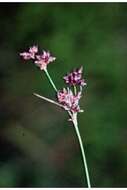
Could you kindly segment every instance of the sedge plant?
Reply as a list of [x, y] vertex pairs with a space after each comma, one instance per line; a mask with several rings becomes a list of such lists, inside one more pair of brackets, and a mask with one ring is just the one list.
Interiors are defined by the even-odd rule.
[[46, 75], [56, 94], [57, 100], [55, 101], [46, 97], [43, 96], [36, 93], [34, 93], [35, 96], [58, 106], [65, 110], [68, 113], [69, 117], [69, 121], [71, 121], [75, 129], [76, 134], [78, 139], [79, 145], [80, 148], [83, 161], [84, 171], [85, 177], [87, 181], [87, 185], [89, 189], [91, 186], [88, 168], [86, 157], [84, 149], [83, 144], [79, 130], [77, 117], [78, 113], [83, 112], [79, 105], [79, 102], [82, 96], [83, 87], [86, 86], [86, 82], [85, 81], [82, 77], [83, 69], [83, 67], [78, 68], [69, 73], [65, 76], [63, 78], [65, 82], [68, 86], [67, 88], [64, 88], [60, 90], [58, 90], [51, 77], [48, 71], [47, 67], [51, 62], [55, 61], [56, 58], [51, 55], [49, 51], [44, 51], [43, 49], [42, 53], [39, 53], [38, 46], [31, 46], [28, 51], [20, 53], [20, 55], [25, 61], [32, 60], [35, 64], [37, 66], [43, 71]]

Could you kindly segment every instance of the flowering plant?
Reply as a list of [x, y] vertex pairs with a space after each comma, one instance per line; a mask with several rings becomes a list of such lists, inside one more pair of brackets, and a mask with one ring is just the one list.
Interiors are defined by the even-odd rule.
[[53, 81], [47, 69], [49, 63], [53, 62], [56, 58], [51, 55], [49, 51], [48, 52], [43, 50], [43, 52], [41, 53], [39, 53], [37, 45], [29, 48], [28, 52], [26, 52], [20, 53], [20, 56], [25, 60], [33, 60], [36, 66], [37, 66], [46, 73], [47, 77], [48, 77], [49, 81], [54, 89], [56, 93], [57, 100], [55, 101], [40, 95], [36, 93], [34, 93], [34, 95], [42, 99], [61, 107], [62, 108], [66, 111], [68, 112], [69, 117], [69, 121], [71, 121], [73, 123], [78, 139], [80, 147], [83, 160], [84, 167], [87, 181], [87, 184], [89, 188], [91, 187], [88, 169], [87, 163], [82, 141], [78, 127], [78, 122], [77, 117], [78, 113], [83, 112], [83, 111], [80, 107], [79, 102], [82, 96], [82, 91], [84, 86], [86, 86], [86, 82], [82, 77], [83, 71], [83, 67], [78, 68], [69, 73], [65, 76], [63, 78], [65, 82], [68, 86], [67, 88], [64, 88], [60, 90], [57, 90], [56, 86]]

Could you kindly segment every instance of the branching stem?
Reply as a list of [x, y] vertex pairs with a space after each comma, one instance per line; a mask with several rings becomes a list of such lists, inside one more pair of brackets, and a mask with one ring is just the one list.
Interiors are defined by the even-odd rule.
[[63, 108], [64, 107], [60, 104], [56, 102], [55, 101], [40, 95], [36, 93], [32, 93], [39, 98], [40, 98], [51, 103]]

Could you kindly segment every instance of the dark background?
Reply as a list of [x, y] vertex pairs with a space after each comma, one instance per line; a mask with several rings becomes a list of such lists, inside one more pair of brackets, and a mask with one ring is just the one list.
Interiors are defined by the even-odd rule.
[[24, 63], [20, 58], [18, 54], [34, 44], [38, 44], [40, 49], [50, 50], [57, 60], [47, 67], [58, 88], [60, 89], [64, 86], [64, 82], [62, 78], [67, 72], [80, 65], [84, 65], [84, 75], [88, 84], [81, 102], [81, 107], [86, 111], [79, 116], [79, 127], [85, 148], [92, 186], [95, 187], [127, 187], [127, 130], [126, 126], [127, 120], [127, 4], [117, 3], [22, 3], [0, 3], [0, 187], [86, 187], [86, 182], [84, 178], [82, 161], [78, 143], [73, 126], [67, 121], [68, 117], [64, 111], [57, 107], [41, 100], [33, 96], [33, 91], [53, 99], [55, 95], [43, 71], [40, 71], [32, 62]]

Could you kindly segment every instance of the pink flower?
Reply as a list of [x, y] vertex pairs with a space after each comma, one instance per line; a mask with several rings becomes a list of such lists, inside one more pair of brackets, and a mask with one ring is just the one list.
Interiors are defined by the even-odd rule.
[[26, 52], [20, 53], [20, 57], [21, 55], [25, 61], [26, 60], [35, 59], [35, 55], [38, 51], [38, 47], [36, 46], [32, 46], [34, 47], [30, 47], [28, 52]]
[[38, 52], [38, 47], [36, 46], [32, 46], [34, 47], [30, 47], [29, 50], [30, 53], [35, 54]]
[[84, 79], [82, 79], [82, 77], [83, 67], [78, 68], [80, 69], [76, 69], [74, 70], [70, 73], [65, 76], [64, 77], [65, 82], [70, 85], [78, 85], [82, 86], [86, 85], [86, 83]]
[[22, 56], [24, 60], [28, 60], [33, 59], [35, 64], [40, 67], [41, 70], [45, 70], [46, 69], [48, 64], [51, 62], [53, 62], [56, 58], [52, 56], [51, 56], [50, 52], [43, 51], [43, 53], [41, 54], [37, 54], [38, 52], [38, 48], [37, 46], [33, 46], [31, 47], [30, 47], [28, 52], [19, 53], [21, 54], [19, 55]]
[[43, 54], [39, 55], [36, 55], [36, 57], [35, 64], [40, 67], [41, 70], [45, 70], [46, 69], [48, 64], [51, 62], [53, 62], [56, 58], [52, 56], [51, 55], [49, 52], [43, 51]]
[[63, 105], [65, 110], [71, 111], [73, 113], [82, 112], [82, 111], [79, 106], [79, 101], [81, 97], [81, 92], [77, 92], [79, 93], [76, 95], [74, 95], [72, 91], [68, 88], [67, 91], [64, 87], [63, 90], [59, 91], [58, 92], [57, 94], [58, 102]]
[[20, 53], [20, 56], [22, 56], [24, 60], [28, 60], [31, 59], [31, 54], [27, 52], [22, 52], [24, 53]]

